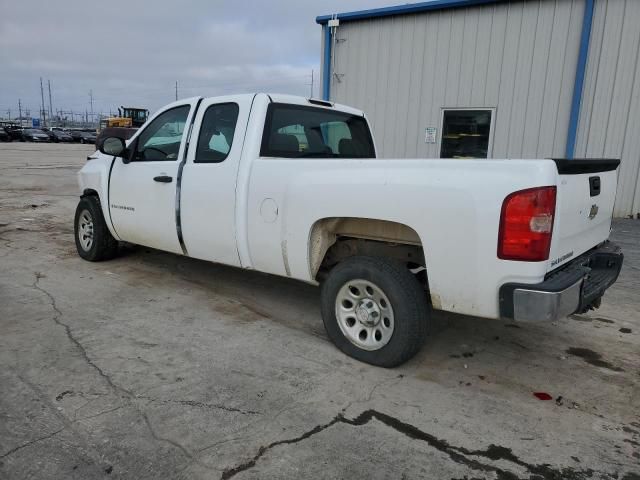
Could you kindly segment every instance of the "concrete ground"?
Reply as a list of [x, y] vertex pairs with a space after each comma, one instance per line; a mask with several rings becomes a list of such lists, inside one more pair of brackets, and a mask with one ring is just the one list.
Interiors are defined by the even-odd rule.
[[[317, 288], [285, 279], [224, 267], [143, 248], [127, 248], [118, 259], [103, 263], [86, 263], [75, 254], [72, 219], [77, 199], [75, 174], [91, 149], [78, 145], [40, 145], [12, 143], [0, 147], [0, 479], [168, 479], [333, 478], [356, 479], [639, 479], [640, 471], [640, 221], [616, 220], [612, 237], [623, 246], [627, 258], [618, 282], [605, 297], [600, 310], [551, 324], [515, 324], [442, 314], [435, 315], [436, 333], [417, 357], [400, 368], [386, 370], [353, 361], [334, 348], [323, 331]], [[549, 393], [551, 401], [538, 400], [533, 392]]]

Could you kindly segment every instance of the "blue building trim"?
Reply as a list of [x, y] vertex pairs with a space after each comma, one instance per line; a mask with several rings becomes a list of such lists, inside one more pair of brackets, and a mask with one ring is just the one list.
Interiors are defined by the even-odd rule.
[[[504, 0], [433, 0], [416, 3], [392, 6], [358, 11], [346, 12], [337, 14], [336, 18], [342, 21], [347, 21], [381, 17], [413, 13], [426, 11], [464, 7], [479, 5], [484, 4], [497, 3]], [[318, 24], [325, 24], [335, 16], [331, 15], [323, 15], [316, 18]]]
[[331, 28], [324, 24], [323, 28], [324, 38], [324, 56], [323, 65], [322, 92], [322, 99], [328, 101], [330, 100], [331, 65], [331, 53], [332, 43]]
[[331, 51], [332, 45], [331, 30], [326, 23], [333, 18], [336, 18], [343, 22], [348, 21], [359, 20], [371, 18], [384, 17], [428, 11], [466, 7], [485, 4], [498, 3], [505, 0], [432, 0], [412, 4], [408, 4], [365, 10], [340, 13], [336, 15], [323, 15], [316, 18], [317, 23], [323, 25], [324, 35], [324, 52], [323, 67], [322, 90], [322, 99], [330, 101], [331, 65]]
[[577, 66], [572, 99], [568, 133], [565, 154], [566, 158], [574, 158], [577, 136], [577, 132], [582, 100], [584, 83], [592, 26], [595, 0], [586, 0], [582, 28]]
[[[316, 18], [317, 23], [323, 25], [324, 35], [324, 52], [322, 96], [324, 100], [330, 100], [331, 64], [331, 49], [332, 45], [331, 30], [327, 24], [332, 18], [336, 18], [343, 22], [430, 11], [446, 9], [467, 7], [485, 4], [498, 3], [503, 0], [432, 0], [430, 1], [365, 10], [340, 13], [336, 15], [323, 15]], [[595, 0], [585, 0], [585, 5], [576, 73], [575, 77], [565, 154], [566, 158], [574, 158], [577, 134], [583, 91], [593, 19]]]

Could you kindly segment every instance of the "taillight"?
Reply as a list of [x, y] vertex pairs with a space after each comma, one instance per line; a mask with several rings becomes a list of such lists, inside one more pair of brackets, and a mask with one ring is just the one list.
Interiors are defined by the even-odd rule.
[[548, 259], [550, 248], [554, 219], [556, 199], [556, 186], [550, 186], [523, 190], [512, 193], [505, 198], [502, 206], [499, 231], [497, 257], [506, 260], [533, 261], [543, 261]]

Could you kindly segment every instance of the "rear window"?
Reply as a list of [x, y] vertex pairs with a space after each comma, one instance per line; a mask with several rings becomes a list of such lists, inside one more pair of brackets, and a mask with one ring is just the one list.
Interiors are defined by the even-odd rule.
[[276, 103], [271, 103], [268, 108], [261, 148], [261, 156], [266, 157], [301, 158], [375, 158], [375, 152], [371, 135], [366, 121], [364, 117], [328, 109]]

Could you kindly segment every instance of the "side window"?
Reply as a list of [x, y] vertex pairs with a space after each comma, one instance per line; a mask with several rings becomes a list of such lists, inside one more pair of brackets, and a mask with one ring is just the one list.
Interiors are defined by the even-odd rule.
[[238, 115], [239, 109], [238, 105], [234, 103], [210, 105], [204, 114], [198, 138], [198, 143], [194, 163], [218, 163], [223, 161], [227, 158], [232, 146]]
[[183, 105], [172, 109], [162, 113], [151, 122], [138, 137], [136, 149], [133, 160], [136, 161], [172, 161], [177, 159], [190, 107], [189, 105]]
[[268, 108], [260, 153], [262, 157], [295, 158], [375, 158], [375, 152], [369, 128], [364, 117], [328, 108], [321, 108], [279, 103], [271, 103]]

